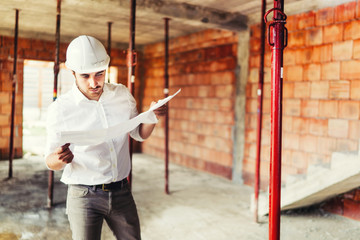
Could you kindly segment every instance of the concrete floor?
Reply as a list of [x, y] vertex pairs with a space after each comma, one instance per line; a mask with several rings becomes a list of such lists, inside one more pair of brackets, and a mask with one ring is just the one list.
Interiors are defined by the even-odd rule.
[[[162, 160], [145, 155], [135, 154], [133, 162], [133, 194], [138, 207], [141, 222], [142, 238], [146, 240], [220, 240], [224, 239], [229, 240], [236, 239], [253, 240], [268, 239], [268, 217], [261, 217], [261, 224], [254, 223], [249, 201], [252, 191], [251, 187], [235, 184], [228, 180], [172, 164], [170, 166], [170, 195], [164, 194], [164, 165]], [[6, 180], [8, 173], [8, 161], [0, 162], [0, 240], [27, 239], [71, 239], [71, 234], [65, 213], [66, 186], [59, 181], [60, 172], [56, 172], [55, 197], [55, 207], [50, 210], [46, 209], [47, 181], [47, 170], [41, 158], [36, 156], [29, 156], [25, 159], [14, 160], [14, 177], [10, 180]], [[284, 213], [281, 217], [281, 240], [300, 240], [305, 239], [324, 240], [341, 239], [352, 240], [359, 239], [360, 233], [360, 222], [327, 213], [317, 208], [310, 208]], [[104, 222], [103, 239], [115, 239]]]

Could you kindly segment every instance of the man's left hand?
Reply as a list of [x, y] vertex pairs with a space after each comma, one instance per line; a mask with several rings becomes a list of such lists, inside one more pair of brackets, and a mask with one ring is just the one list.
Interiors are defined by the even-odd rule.
[[[153, 111], [158, 119], [160, 117], [162, 116], [165, 116], [167, 112], [167, 104], [166, 104], [162, 105], [162, 106], [158, 108]], [[152, 102], [150, 107], [154, 105], [155, 103], [156, 105], [156, 102]]]

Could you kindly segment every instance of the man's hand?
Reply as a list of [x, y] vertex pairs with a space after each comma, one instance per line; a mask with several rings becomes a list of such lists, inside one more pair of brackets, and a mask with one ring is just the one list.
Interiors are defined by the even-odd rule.
[[[162, 106], [158, 108], [153, 111], [158, 119], [160, 117], [162, 116], [165, 116], [167, 112], [167, 105], [165, 104], [163, 105]], [[150, 106], [151, 107], [157, 103], [153, 101]]]
[[68, 143], [64, 145], [55, 149], [54, 153], [58, 160], [62, 162], [67, 164], [72, 162], [74, 156], [70, 149], [69, 150], [70, 143]]
[[74, 157], [74, 156], [69, 147], [71, 143], [67, 143], [62, 146], [55, 149], [53, 153], [49, 155], [46, 159], [46, 163], [49, 168], [53, 170], [61, 170], [64, 166], [65, 165], [71, 163]]

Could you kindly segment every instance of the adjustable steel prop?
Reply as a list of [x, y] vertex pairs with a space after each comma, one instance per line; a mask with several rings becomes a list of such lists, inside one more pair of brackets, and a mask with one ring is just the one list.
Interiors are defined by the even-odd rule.
[[[130, 28], [129, 47], [127, 55], [128, 76], [128, 80], [127, 85], [129, 90], [134, 97], [135, 89], [135, 70], [136, 62], [135, 41], [135, 27], [136, 5], [136, 0], [131, 0], [130, 15]], [[133, 141], [129, 134], [129, 142], [130, 160], [131, 168], [132, 170], [132, 161], [133, 145]], [[132, 171], [131, 169], [128, 177], [128, 181], [131, 188], [132, 180]]]
[[[61, 9], [61, 0], [57, 0], [57, 5], [56, 26], [55, 41], [56, 47], [55, 51], [54, 70], [54, 77], [53, 96], [53, 100], [54, 102], [57, 98], [58, 75], [59, 73], [59, 58], [60, 38], [60, 29]], [[49, 169], [48, 186], [48, 192], [47, 207], [50, 208], [53, 206], [53, 199], [54, 179], [54, 171], [50, 170]]]
[[269, 211], [269, 240], [276, 240], [280, 239], [280, 218], [281, 196], [281, 171], [282, 127], [282, 96], [283, 74], [283, 51], [287, 44], [287, 30], [285, 27], [287, 17], [284, 13], [284, 0], [274, 0], [274, 8], [267, 12], [264, 17], [267, 22], [267, 16], [270, 12], [274, 12], [273, 21], [269, 24], [268, 39], [269, 44], [272, 48], [272, 58], [271, 93], [271, 145], [270, 168], [270, 180], [269, 203], [270, 208]]
[[8, 179], [12, 178], [13, 173], [13, 169], [12, 164], [14, 157], [14, 135], [15, 115], [16, 103], [15, 99], [16, 99], [17, 78], [17, 57], [18, 37], [18, 30], [19, 10], [15, 8], [15, 26], [14, 47], [14, 53], [13, 70], [12, 91], [11, 112], [11, 122], [10, 133], [9, 154], [9, 168]]

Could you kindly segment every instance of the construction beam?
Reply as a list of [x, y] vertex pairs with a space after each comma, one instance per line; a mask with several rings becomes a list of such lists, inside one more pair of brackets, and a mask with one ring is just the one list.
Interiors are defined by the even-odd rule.
[[233, 31], [240, 31], [246, 29], [248, 20], [247, 16], [233, 11], [233, 13], [220, 10], [203, 6], [177, 2], [172, 2], [161, 0], [138, 0], [137, 5], [138, 9], [142, 11], [148, 11], [149, 13], [153, 13], [160, 14], [173, 19], [186, 20], [197, 21], [200, 25], [207, 24], [211, 27], [226, 29]]

